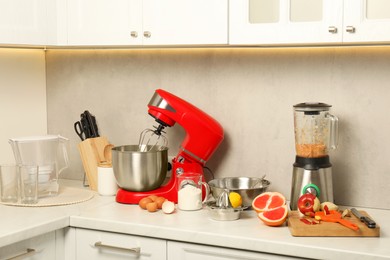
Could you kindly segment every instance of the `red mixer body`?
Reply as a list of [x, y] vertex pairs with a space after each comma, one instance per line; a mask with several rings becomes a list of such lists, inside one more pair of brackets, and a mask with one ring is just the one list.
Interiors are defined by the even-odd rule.
[[120, 189], [117, 194], [116, 201], [120, 203], [133, 204], [137, 204], [141, 199], [150, 195], [162, 196], [171, 201], [177, 203], [177, 174], [187, 174], [198, 173], [202, 174], [204, 181], [203, 167], [221, 143], [224, 137], [223, 129], [217, 121], [203, 111], [184, 100], [162, 89], [155, 90], [155, 92], [148, 105], [148, 113], [155, 118], [160, 125], [172, 127], [176, 122], [183, 127], [186, 132], [186, 136], [180, 146], [180, 151], [173, 161], [172, 175], [168, 183], [154, 190], [143, 192], [133, 192]]
[[[175, 122], [182, 126], [186, 130], [186, 135], [180, 147], [181, 148], [182, 156], [187, 159], [194, 160], [204, 165], [212, 155], [222, 141], [224, 137], [223, 129], [217, 121], [203, 111], [182, 99], [170, 93], [160, 89], [157, 89], [152, 99], [148, 106], [149, 108], [148, 112], [159, 122], [163, 122], [168, 126], [173, 126]], [[159, 102], [162, 98], [166, 103]]]

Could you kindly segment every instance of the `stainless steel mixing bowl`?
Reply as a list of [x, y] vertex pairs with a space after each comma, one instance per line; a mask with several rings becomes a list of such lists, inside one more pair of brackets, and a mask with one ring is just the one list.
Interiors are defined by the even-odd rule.
[[153, 190], [161, 186], [164, 181], [165, 180], [168, 168], [168, 148], [164, 147], [156, 146], [146, 152], [139, 152], [139, 145], [126, 145], [124, 146], [119, 146], [112, 148], [112, 162], [115, 178], [116, 176], [117, 183], [120, 188], [131, 191], [148, 191]]
[[236, 192], [240, 194], [242, 198], [242, 207], [251, 207], [252, 202], [255, 197], [267, 190], [270, 184], [269, 180], [259, 178], [251, 177], [227, 177], [225, 178], [221, 178], [212, 180], [208, 182], [213, 196], [215, 200], [219, 200], [218, 199], [226, 188], [229, 194], [232, 191]]

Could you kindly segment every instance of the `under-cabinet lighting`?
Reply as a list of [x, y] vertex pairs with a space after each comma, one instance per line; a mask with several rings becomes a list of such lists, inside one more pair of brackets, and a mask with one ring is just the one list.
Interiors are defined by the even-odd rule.
[[227, 52], [225, 53], [240, 52], [246, 53], [253, 52], [271, 52], [280, 53], [287, 52], [291, 53], [308, 52], [306, 51], [315, 52], [346, 52], [344, 53], [354, 52], [361, 53], [359, 52], [384, 51], [390, 51], [390, 45], [386, 45], [325, 45], [291, 46], [231, 46], [227, 45], [217, 46], [143, 46], [67, 46], [30, 46], [26, 45], [0, 46], [0, 50], [35, 50], [59, 52], [104, 52], [121, 53], [126, 52], [149, 53], [155, 52], [160, 54], [165, 53], [169, 54], [180, 53], [190, 53], [213, 52]]

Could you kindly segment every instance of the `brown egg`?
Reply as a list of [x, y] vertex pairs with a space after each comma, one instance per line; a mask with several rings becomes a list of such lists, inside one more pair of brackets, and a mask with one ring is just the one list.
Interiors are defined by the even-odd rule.
[[158, 208], [157, 203], [155, 202], [151, 202], [147, 204], [146, 207], [149, 212], [156, 212]]
[[158, 209], [161, 209], [162, 208], [162, 204], [164, 203], [166, 199], [163, 197], [159, 197], [154, 201], [157, 203]]
[[150, 200], [152, 199], [145, 197], [147, 198], [142, 198], [139, 202], [139, 206], [143, 209], [147, 209], [147, 206], [146, 208], [147, 204], [148, 204], [154, 201]]
[[155, 195], [151, 195], [146, 198], [149, 198], [153, 201], [157, 201], [155, 200], [159, 197]]

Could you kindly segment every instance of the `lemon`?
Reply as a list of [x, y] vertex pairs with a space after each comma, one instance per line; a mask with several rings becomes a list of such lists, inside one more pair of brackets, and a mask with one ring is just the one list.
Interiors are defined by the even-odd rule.
[[236, 192], [230, 192], [229, 196], [229, 200], [233, 208], [236, 208], [241, 206], [242, 204], [242, 199], [241, 195]]

